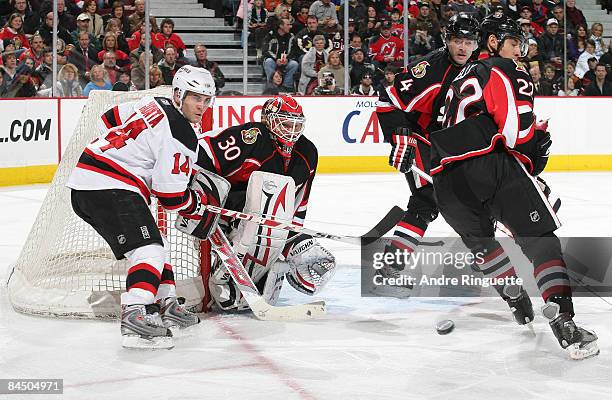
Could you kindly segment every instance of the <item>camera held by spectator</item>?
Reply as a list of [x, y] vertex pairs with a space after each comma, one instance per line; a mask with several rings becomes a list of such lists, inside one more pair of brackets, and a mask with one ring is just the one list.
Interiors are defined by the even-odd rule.
[[323, 72], [322, 76], [319, 80], [319, 86], [314, 89], [313, 95], [339, 95], [344, 94], [342, 90], [336, 87], [336, 83], [333, 72]]

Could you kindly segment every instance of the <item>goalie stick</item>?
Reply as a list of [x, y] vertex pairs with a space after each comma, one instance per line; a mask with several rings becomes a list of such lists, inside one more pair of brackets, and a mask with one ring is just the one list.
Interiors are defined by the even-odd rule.
[[365, 234], [359, 237], [353, 236], [337, 235], [313, 230], [295, 224], [291, 221], [282, 219], [276, 219], [259, 214], [250, 214], [209, 205], [205, 208], [211, 212], [234, 218], [251, 221], [269, 228], [289, 230], [295, 232], [307, 234], [317, 238], [329, 239], [351, 244], [360, 245], [367, 245], [378, 239], [390, 230], [400, 221], [404, 214], [404, 210], [395, 205], [381, 220], [378, 224]]
[[288, 306], [275, 306], [268, 304], [261, 295], [239, 259], [234, 252], [227, 238], [218, 225], [217, 226], [209, 239], [212, 247], [236, 284], [255, 316], [260, 320], [271, 320], [294, 321], [315, 318], [325, 313], [325, 301], [320, 301], [304, 304]]

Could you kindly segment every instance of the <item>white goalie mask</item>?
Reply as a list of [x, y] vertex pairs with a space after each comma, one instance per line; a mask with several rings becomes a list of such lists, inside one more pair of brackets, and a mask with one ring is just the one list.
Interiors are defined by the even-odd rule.
[[183, 100], [188, 92], [192, 92], [210, 97], [205, 105], [205, 107], [209, 107], [213, 105], [216, 91], [214, 80], [209, 71], [203, 68], [199, 68], [188, 65], [185, 65], [178, 70], [174, 76], [172, 83], [173, 93], [178, 91], [179, 103], [176, 104], [179, 110], [181, 109]]

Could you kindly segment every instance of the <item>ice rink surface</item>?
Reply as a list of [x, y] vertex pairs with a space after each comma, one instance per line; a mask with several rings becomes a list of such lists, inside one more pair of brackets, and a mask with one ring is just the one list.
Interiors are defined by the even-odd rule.
[[[498, 298], [468, 299], [400, 299], [359, 297], [359, 249], [336, 242], [323, 242], [336, 256], [339, 266], [337, 275], [317, 298], [327, 300], [328, 314], [320, 320], [290, 323], [257, 321], [250, 315], [205, 315], [202, 323], [187, 337], [177, 339], [174, 350], [130, 351], [121, 348], [118, 322], [56, 320], [16, 314], [9, 304], [4, 283], [11, 263], [16, 260], [47, 190], [47, 185], [0, 189], [0, 276], [4, 280], [0, 292], [0, 378], [64, 378], [64, 396], [36, 396], [32, 398], [93, 399], [371, 399], [544, 399], [549, 400], [612, 399], [612, 306], [597, 298], [575, 300], [577, 323], [597, 332], [601, 354], [596, 358], [571, 362], [559, 346], [542, 316], [536, 310], [535, 335], [514, 323], [505, 303]], [[357, 235], [366, 231], [393, 205], [405, 206], [409, 192], [401, 174], [370, 174], [366, 175], [318, 175], [312, 193], [306, 226], [330, 232]], [[560, 236], [612, 236], [612, 173], [548, 173], [544, 177], [564, 201], [559, 215], [564, 225], [558, 232]], [[284, 305], [313, 300], [286, 286], [280, 296]], [[456, 322], [456, 330], [447, 336], [436, 335], [434, 322], [450, 318]], [[450, 229], [440, 217], [428, 229], [429, 236], [452, 235]], [[538, 311], [543, 301], [534, 298], [534, 307]]]

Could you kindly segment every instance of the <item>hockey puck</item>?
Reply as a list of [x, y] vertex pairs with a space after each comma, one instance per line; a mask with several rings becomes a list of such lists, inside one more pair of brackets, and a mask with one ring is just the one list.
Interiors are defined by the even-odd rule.
[[436, 326], [437, 333], [441, 335], [445, 335], [448, 334], [454, 330], [455, 325], [453, 321], [451, 320], [444, 320], [437, 323]]

